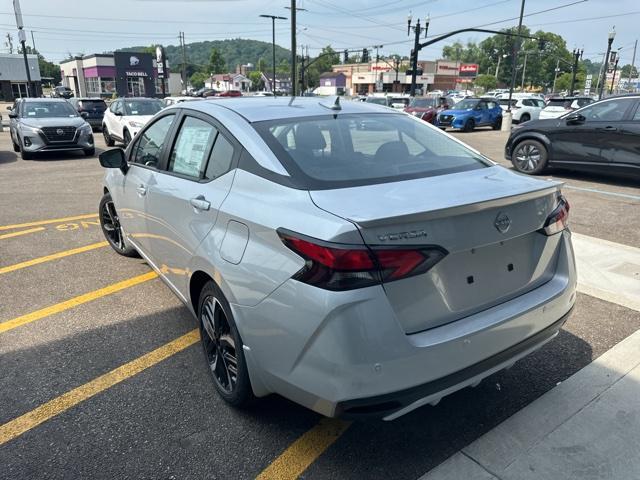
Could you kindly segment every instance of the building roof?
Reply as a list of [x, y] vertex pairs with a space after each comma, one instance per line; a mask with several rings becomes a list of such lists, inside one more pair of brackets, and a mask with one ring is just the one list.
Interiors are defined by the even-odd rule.
[[326, 73], [322, 73], [319, 78], [335, 78], [341, 76], [346, 76], [345, 73], [341, 72], [324, 72]]
[[211, 100], [207, 99], [199, 102], [191, 102], [180, 104], [182, 108], [187, 108], [205, 112], [215, 116], [222, 109], [234, 112], [241, 116], [248, 122], [255, 122], [300, 117], [323, 115], [335, 115], [360, 113], [385, 114], [403, 114], [399, 112], [395, 112], [389, 108], [364, 102], [357, 102], [341, 99], [341, 110], [334, 110], [330, 109], [336, 97], [283, 97], [248, 97]]

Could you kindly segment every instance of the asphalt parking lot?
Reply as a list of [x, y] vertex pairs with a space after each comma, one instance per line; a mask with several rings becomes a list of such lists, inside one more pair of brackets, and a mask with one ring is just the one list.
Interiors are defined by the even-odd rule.
[[[236, 411], [222, 403], [213, 389], [197, 338], [195, 320], [142, 260], [119, 257], [106, 246], [96, 216], [103, 172], [96, 159], [77, 154], [54, 154], [25, 162], [12, 152], [8, 131], [0, 133], [0, 380], [0, 479], [134, 478], [139, 479], [240, 479], [249, 478], [362, 479], [416, 479], [587, 364], [640, 327], [640, 312], [579, 292], [575, 311], [558, 338], [507, 371], [492, 376], [475, 388], [462, 390], [432, 407], [423, 408], [392, 422], [371, 421], [351, 423], [325, 419], [277, 396], [262, 399], [249, 411]], [[548, 175], [566, 182], [565, 193], [570, 202], [573, 232], [633, 247], [640, 247], [640, 183], [621, 179], [559, 171]], [[455, 135], [507, 167], [501, 153], [507, 136], [502, 132], [480, 131]], [[105, 148], [100, 134], [96, 135], [98, 153]]]

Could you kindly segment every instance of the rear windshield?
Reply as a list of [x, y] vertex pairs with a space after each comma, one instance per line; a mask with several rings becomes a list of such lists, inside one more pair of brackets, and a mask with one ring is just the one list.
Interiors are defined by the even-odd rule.
[[[498, 101], [500, 105], [505, 106], [509, 105], [509, 100], [507, 99], [500, 99]], [[513, 98], [510, 103], [511, 103], [511, 106], [515, 106], [517, 104], [517, 100], [513, 100]]]
[[454, 107], [458, 110], [469, 110], [475, 108], [479, 101], [478, 99], [465, 99], [458, 102]]
[[413, 99], [412, 99], [409, 105], [410, 107], [423, 108], [435, 107], [437, 103], [437, 99], [435, 98], [415, 98]]
[[100, 110], [104, 111], [107, 107], [105, 102], [102, 100], [79, 100], [78, 103], [78, 107], [82, 109], [89, 110]]
[[403, 114], [346, 114], [256, 122], [253, 125], [291, 175], [309, 189], [327, 189], [389, 182], [415, 178], [435, 176], [483, 168], [490, 165], [486, 160], [430, 126]]
[[573, 99], [549, 99], [547, 103], [546, 107], [570, 107], [571, 103], [572, 103]]
[[367, 97], [366, 102], [381, 105], [387, 105], [387, 99], [384, 97]]
[[594, 102], [595, 101], [591, 98], [577, 98], [576, 101], [578, 107], [582, 107], [590, 104]]
[[63, 100], [59, 102], [25, 102], [23, 106], [23, 117], [28, 118], [40, 118], [63, 117], [77, 117], [78, 115], [77, 111], [66, 101]]
[[129, 116], [142, 115], [154, 115], [158, 112], [163, 108], [163, 103], [159, 100], [125, 100], [124, 103], [125, 111], [125, 115]]

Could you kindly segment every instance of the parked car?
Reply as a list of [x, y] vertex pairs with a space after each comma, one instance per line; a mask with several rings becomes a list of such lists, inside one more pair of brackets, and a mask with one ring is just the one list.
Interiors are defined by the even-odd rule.
[[500, 129], [502, 121], [502, 110], [498, 104], [497, 100], [482, 98], [468, 98], [459, 102], [451, 109], [440, 112], [437, 116], [436, 124], [439, 128], [444, 129], [450, 127], [467, 132], [472, 131], [477, 127], [484, 126], [490, 126], [495, 130]]
[[640, 94], [611, 97], [570, 112], [557, 119], [530, 121], [513, 129], [505, 147], [505, 158], [512, 161], [515, 168], [522, 173], [533, 174], [542, 173], [546, 168], [555, 166], [581, 170], [592, 170], [607, 173], [621, 173], [640, 177], [640, 111]]
[[594, 99], [590, 97], [555, 97], [549, 99], [540, 114], [539, 118], [542, 119], [557, 118], [569, 112], [593, 103]]
[[99, 215], [104, 234], [115, 251], [123, 255], [141, 254], [197, 318], [206, 364], [219, 395], [231, 405], [242, 406], [256, 397], [277, 393], [327, 416], [358, 417], [375, 415], [392, 420], [507, 367], [555, 337], [575, 302], [576, 278], [570, 234], [566, 229], [568, 209], [558, 182], [523, 176], [501, 167], [432, 126], [390, 109], [366, 103], [297, 98], [292, 109], [290, 99], [259, 98], [189, 103], [162, 111], [142, 130], [126, 150], [112, 149], [99, 155], [106, 169]]
[[199, 100], [202, 98], [190, 96], [170, 96], [163, 99], [162, 98], [162, 102], [165, 107], [188, 101], [192, 101]]
[[[545, 102], [541, 99], [536, 97], [520, 98], [511, 99], [511, 105], [512, 119], [513, 123], [522, 123], [531, 120], [538, 120], [540, 113], [545, 106]], [[501, 108], [505, 111], [507, 110], [509, 103], [508, 97], [507, 99], [502, 98], [497, 100]]]
[[365, 101], [367, 103], [372, 103], [389, 107], [400, 110], [404, 110], [411, 100], [411, 96], [400, 94], [393, 94], [389, 95], [385, 94], [381, 95], [377, 94], [368, 95]]
[[126, 147], [142, 127], [157, 113], [165, 106], [159, 99], [138, 97], [127, 97], [125, 98], [119, 98], [112, 102], [109, 108], [104, 115], [102, 129], [105, 142], [108, 146], [113, 146], [116, 141], [122, 142]]
[[411, 100], [408, 107], [405, 108], [404, 111], [421, 119], [430, 123], [435, 123], [436, 117], [438, 112], [449, 109], [451, 107], [447, 102], [446, 98], [442, 97], [440, 98], [433, 96], [428, 97], [416, 97]]
[[200, 89], [193, 92], [193, 96], [198, 97], [205, 97], [216, 96], [218, 93], [218, 91], [214, 89], [204, 87]]
[[102, 126], [104, 114], [107, 108], [107, 106], [104, 100], [100, 98], [70, 98], [68, 101], [80, 114], [85, 113], [84, 118], [90, 124], [94, 130], [99, 130]]
[[81, 151], [89, 157], [95, 154], [94, 140], [91, 127], [85, 120], [86, 113], [79, 114], [65, 99], [37, 98], [23, 98], [16, 100], [13, 107], [7, 107], [10, 111], [10, 133], [14, 152], [20, 152], [22, 159], [26, 160], [33, 159], [37, 153], [51, 151]]
[[52, 98], [63, 98], [68, 99], [74, 96], [74, 94], [72, 90], [68, 87], [62, 86], [57, 86], [51, 91], [50, 96]]
[[223, 97], [239, 97], [243, 96], [241, 91], [235, 90], [228, 90], [218, 94], [218, 96]]

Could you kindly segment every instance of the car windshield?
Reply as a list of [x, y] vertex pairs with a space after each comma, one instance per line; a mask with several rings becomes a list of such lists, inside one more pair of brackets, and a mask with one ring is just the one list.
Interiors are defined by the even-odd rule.
[[99, 110], [103, 111], [107, 108], [106, 103], [102, 100], [78, 100], [78, 108], [86, 110]]
[[304, 188], [323, 189], [380, 183], [445, 174], [482, 168], [488, 165], [482, 157], [424, 123], [401, 114], [350, 114], [345, 115], [297, 118], [258, 122], [252, 124], [290, 173], [304, 184]]
[[458, 110], [470, 110], [474, 108], [478, 104], [479, 100], [475, 99], [465, 99], [458, 102], [454, 107]]
[[63, 117], [74, 117], [78, 116], [76, 110], [67, 102], [61, 99], [59, 102], [26, 102], [24, 105], [23, 116], [27, 118], [40, 118]]
[[416, 98], [412, 99], [409, 105], [410, 107], [423, 108], [435, 107], [437, 103], [435, 98]]
[[368, 97], [366, 100], [366, 102], [381, 105], [387, 105], [387, 99], [384, 97]]
[[162, 101], [158, 100], [125, 100], [124, 103], [125, 115], [129, 116], [148, 115], [153, 115], [160, 111], [163, 107]]

